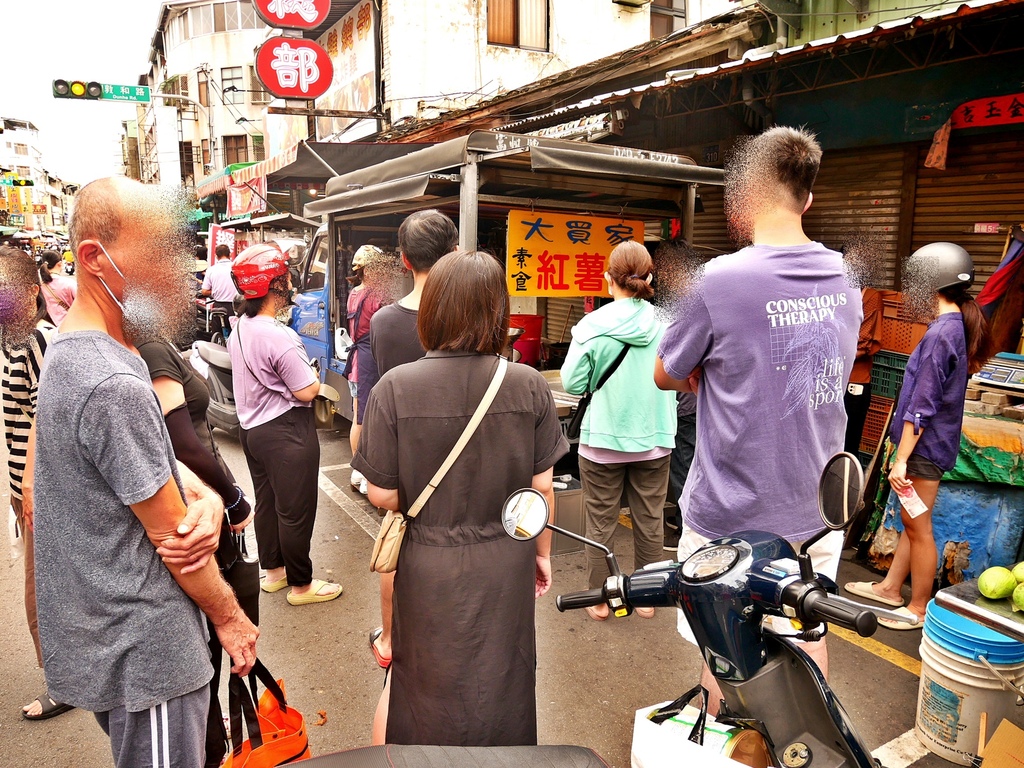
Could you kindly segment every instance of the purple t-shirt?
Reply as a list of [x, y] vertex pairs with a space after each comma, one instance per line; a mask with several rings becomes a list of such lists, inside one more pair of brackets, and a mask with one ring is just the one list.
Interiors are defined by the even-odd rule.
[[683, 380], [699, 365], [703, 370], [697, 397], [697, 433], [695, 457], [679, 503], [687, 525], [705, 537], [717, 537], [748, 529], [766, 530], [796, 543], [823, 528], [817, 510], [817, 480], [829, 457], [843, 449], [846, 421], [843, 397], [854, 359], [863, 314], [859, 291], [845, 280], [841, 255], [817, 243], [789, 247], [752, 246], [710, 261], [699, 284], [681, 300], [676, 316], [661, 341], [659, 354], [669, 375]]
[[310, 407], [311, 403], [299, 401], [292, 393], [315, 383], [317, 378], [298, 334], [269, 316], [241, 317], [228, 341], [233, 373], [233, 387], [239, 421], [242, 428], [249, 429], [267, 423], [295, 407]]
[[931, 462], [944, 471], [950, 471], [955, 465], [959, 450], [965, 398], [968, 380], [968, 362], [963, 317], [958, 311], [941, 315], [930, 324], [923, 338], [909, 358], [898, 403], [893, 415], [891, 437], [894, 444], [898, 445], [902, 436], [904, 423], [910, 423], [923, 430], [913, 452]]

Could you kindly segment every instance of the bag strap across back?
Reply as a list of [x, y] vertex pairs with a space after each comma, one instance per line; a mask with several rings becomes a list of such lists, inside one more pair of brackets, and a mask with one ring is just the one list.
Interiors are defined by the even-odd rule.
[[604, 373], [591, 393], [598, 391], [608, 380], [612, 376], [623, 361], [631, 348], [629, 344], [625, 344], [623, 348], [611, 365]]
[[436, 488], [455, 462], [472, 437], [494, 399], [500, 387], [507, 370], [508, 360], [499, 356], [498, 365], [487, 390], [473, 415], [459, 439], [446, 459], [405, 515], [410, 518], [416, 517], [425, 505]]

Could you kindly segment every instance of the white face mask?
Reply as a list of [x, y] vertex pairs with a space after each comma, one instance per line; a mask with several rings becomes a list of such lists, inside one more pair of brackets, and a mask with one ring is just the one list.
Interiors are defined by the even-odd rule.
[[96, 241], [124, 283], [122, 300], [118, 300], [102, 277], [98, 278], [112, 299], [120, 309], [122, 314], [122, 329], [126, 338], [134, 344], [160, 338], [179, 341], [185, 329], [184, 317], [175, 303], [167, 298], [162, 299], [126, 279], [125, 275], [101, 243]]

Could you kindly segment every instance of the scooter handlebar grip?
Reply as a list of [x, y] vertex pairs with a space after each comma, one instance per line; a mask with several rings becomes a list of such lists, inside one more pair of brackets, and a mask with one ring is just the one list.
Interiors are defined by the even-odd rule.
[[572, 609], [576, 609], [599, 605], [605, 603], [604, 591], [600, 588], [585, 591], [563, 594], [556, 597], [556, 607], [561, 612]]
[[855, 632], [862, 637], [868, 637], [874, 634], [878, 626], [875, 614], [868, 610], [858, 610], [846, 605], [829, 600], [828, 593], [821, 591], [814, 591], [807, 595], [803, 604], [804, 611], [812, 622], [825, 622], [834, 623]]

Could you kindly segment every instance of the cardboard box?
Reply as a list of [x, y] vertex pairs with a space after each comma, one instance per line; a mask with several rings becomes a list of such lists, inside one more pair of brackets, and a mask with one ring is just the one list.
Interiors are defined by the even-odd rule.
[[982, 768], [1020, 768], [1024, 761], [1021, 757], [1024, 753], [1024, 731], [1005, 719], [1000, 724], [992, 737], [984, 748], [984, 756], [981, 764]]

